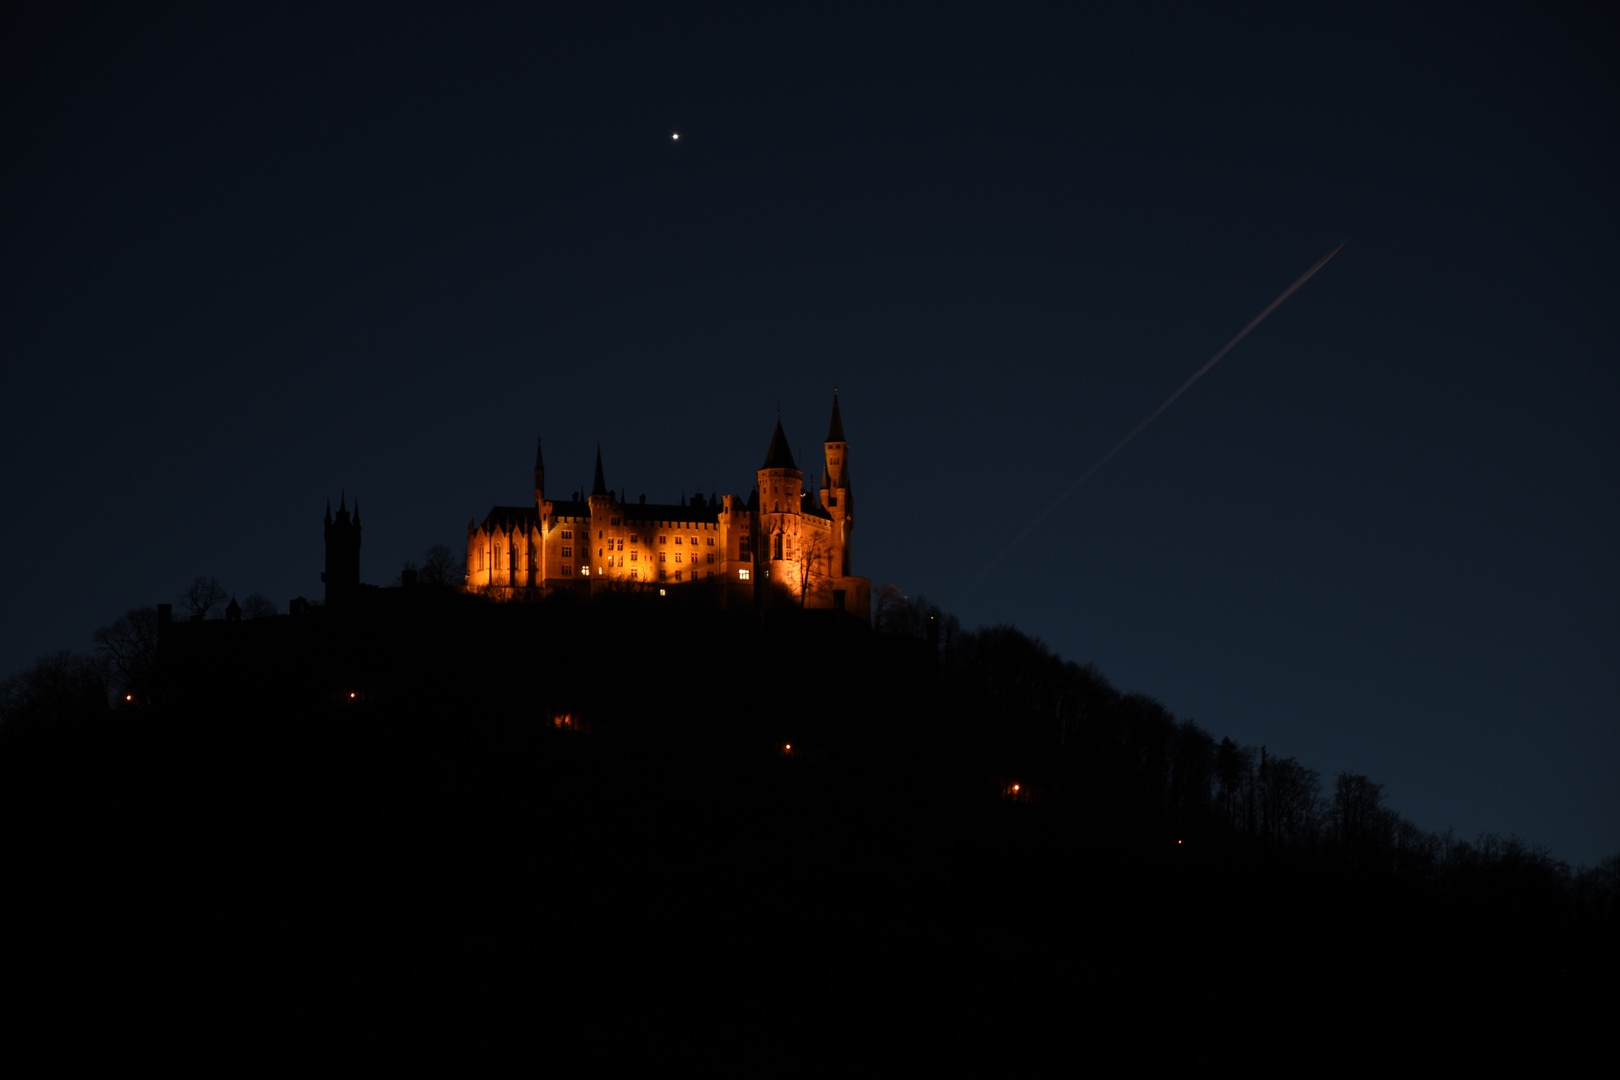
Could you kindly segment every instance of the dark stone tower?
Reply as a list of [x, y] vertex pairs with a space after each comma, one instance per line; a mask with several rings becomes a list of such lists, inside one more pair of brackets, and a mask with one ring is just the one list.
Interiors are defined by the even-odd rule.
[[340, 498], [340, 507], [335, 519], [328, 503], [325, 519], [325, 556], [326, 568], [322, 575], [325, 586], [325, 600], [328, 605], [340, 605], [352, 599], [359, 589], [359, 555], [361, 543], [361, 526], [357, 501], [352, 520], [346, 505], [346, 495]]

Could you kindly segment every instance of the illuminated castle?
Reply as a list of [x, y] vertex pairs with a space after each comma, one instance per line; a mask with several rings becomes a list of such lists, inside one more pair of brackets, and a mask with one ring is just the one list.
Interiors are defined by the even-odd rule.
[[764, 462], [756, 472], [756, 487], [746, 500], [736, 495], [685, 498], [678, 504], [628, 503], [606, 486], [599, 448], [589, 499], [554, 500], [546, 498], [543, 454], [537, 447], [532, 506], [494, 506], [480, 526], [468, 522], [467, 587], [500, 596], [517, 595], [519, 590], [594, 592], [606, 588], [709, 588], [728, 606], [753, 597], [754, 590], [766, 581], [783, 587], [795, 603], [870, 617], [870, 581], [851, 574], [851, 538], [854, 521], [846, 442], [835, 390], [820, 489], [806, 492], [778, 417]]

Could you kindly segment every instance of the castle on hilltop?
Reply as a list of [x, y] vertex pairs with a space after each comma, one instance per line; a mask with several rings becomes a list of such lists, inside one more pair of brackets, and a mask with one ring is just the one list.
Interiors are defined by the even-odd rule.
[[537, 447], [532, 506], [493, 506], [481, 525], [468, 522], [466, 581], [468, 588], [503, 596], [531, 589], [543, 594], [563, 589], [591, 593], [604, 589], [712, 589], [725, 606], [750, 601], [767, 583], [778, 586], [802, 607], [843, 611], [868, 619], [870, 611], [870, 580], [852, 575], [851, 545], [854, 517], [846, 442], [835, 390], [820, 488], [806, 491], [778, 417], [764, 462], [756, 471], [756, 485], [746, 500], [737, 495], [683, 498], [679, 504], [631, 503], [607, 487], [599, 448], [589, 498], [547, 499], [542, 449]]

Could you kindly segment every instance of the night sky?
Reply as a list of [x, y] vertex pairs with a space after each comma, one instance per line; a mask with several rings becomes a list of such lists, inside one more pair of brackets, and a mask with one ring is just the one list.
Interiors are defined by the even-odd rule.
[[[58, 648], [90, 649], [92, 630], [133, 606], [172, 600], [199, 573], [276, 601], [321, 596], [322, 512], [345, 491], [365, 522], [362, 579], [387, 585], [431, 543], [463, 546], [468, 519], [529, 499], [535, 438], [544, 437], [550, 492], [587, 488], [598, 442], [610, 486], [663, 502], [697, 490], [747, 495], [777, 414], [811, 480], [838, 387], [857, 502], [854, 572], [933, 600], [971, 625], [1007, 622], [1210, 730], [1320, 770], [1368, 773], [1396, 809], [1424, 827], [1515, 834], [1577, 864], [1620, 850], [1620, 487], [1616, 483], [1616, 95], [1613, 35], [1583, 15], [1469, 6], [1219, 11], [1206, 4], [1010, 14], [1002, 6], [780, 6], [482, 12], [235, 5], [102, 12], [51, 5], [5, 16], [0, 458], [5, 493], [0, 676]], [[1025, 526], [1312, 264], [1343, 241], [1342, 252], [983, 577], [967, 587]], [[692, 672], [722, 687], [726, 660], [692, 646]]]

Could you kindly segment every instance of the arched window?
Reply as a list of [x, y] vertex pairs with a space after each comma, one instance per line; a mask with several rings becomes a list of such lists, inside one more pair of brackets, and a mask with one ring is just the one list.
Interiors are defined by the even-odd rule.
[[778, 532], [774, 537], [774, 558], [780, 561], [783, 557], [783, 536]]

